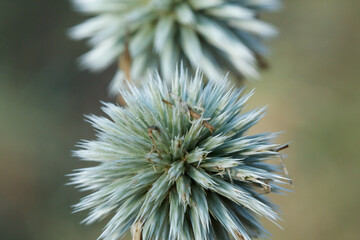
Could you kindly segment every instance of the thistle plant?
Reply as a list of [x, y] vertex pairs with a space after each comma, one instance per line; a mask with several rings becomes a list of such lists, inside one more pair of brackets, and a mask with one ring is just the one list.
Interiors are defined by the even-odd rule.
[[86, 0], [72, 0], [76, 10], [92, 17], [79, 25], [72, 28], [69, 34], [75, 39], [88, 39], [91, 50], [81, 57], [81, 65], [85, 68], [95, 71], [101, 71], [119, 60], [124, 62], [130, 69], [120, 67], [113, 80], [110, 89], [113, 93], [117, 93], [117, 89], [124, 86], [123, 81], [126, 77], [136, 83], [145, 80], [144, 76], [146, 71], [159, 71], [164, 80], [170, 80], [175, 69], [177, 63], [182, 61], [190, 72], [199, 67], [208, 79], [220, 79], [224, 72], [230, 71], [230, 78], [237, 79], [258, 77], [257, 66], [265, 64], [263, 56], [267, 54], [267, 50], [263, 44], [263, 40], [276, 35], [276, 29], [267, 23], [258, 19], [258, 15], [264, 11], [272, 11], [277, 9], [281, 6], [278, 0], [240, 0], [236, 1], [224, 0]]
[[143, 240], [154, 239], [194, 239], [198, 240], [209, 239], [243, 239], [247, 240], [257, 237], [265, 237], [268, 233], [260, 224], [258, 218], [265, 217], [275, 223], [279, 218], [274, 207], [267, 198], [266, 193], [282, 191], [280, 185], [287, 179], [279, 174], [281, 167], [265, 162], [279, 156], [279, 145], [271, 141], [278, 135], [273, 133], [264, 133], [256, 135], [248, 135], [247, 131], [263, 117], [265, 108], [244, 112], [245, 105], [252, 93], [244, 94], [242, 89], [232, 88], [226, 78], [208, 83], [205, 87], [199, 73], [192, 78], [182, 70], [173, 77], [170, 88], [158, 75], [153, 75], [140, 91], [131, 84], [128, 90], [120, 90], [127, 104], [126, 108], [105, 102], [102, 109], [108, 117], [89, 116], [88, 120], [97, 131], [97, 140], [80, 142], [80, 149], [75, 151], [75, 155], [83, 160], [97, 162], [95, 166], [76, 170], [71, 176], [71, 183], [84, 190], [93, 191], [75, 206], [76, 211], [91, 210], [84, 222], [88, 224], [111, 216], [99, 239], [120, 239], [132, 226], [135, 234], [141, 235]]

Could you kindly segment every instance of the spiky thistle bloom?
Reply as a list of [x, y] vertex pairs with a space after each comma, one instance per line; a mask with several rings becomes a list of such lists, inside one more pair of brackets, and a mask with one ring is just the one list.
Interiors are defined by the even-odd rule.
[[243, 113], [244, 105], [252, 93], [243, 95], [242, 90], [231, 88], [225, 77], [219, 82], [211, 82], [204, 86], [199, 73], [192, 79], [183, 71], [174, 77], [170, 88], [155, 74], [141, 91], [132, 86], [121, 92], [127, 104], [126, 108], [105, 102], [103, 110], [109, 117], [89, 116], [89, 120], [97, 131], [97, 140], [83, 141], [75, 154], [83, 160], [97, 162], [96, 166], [77, 170], [72, 176], [71, 182], [83, 190], [89, 190], [93, 193], [85, 197], [75, 206], [77, 211], [90, 210], [90, 215], [83, 221], [89, 224], [108, 216], [112, 216], [100, 237], [104, 239], [118, 239], [133, 225], [142, 235], [142, 239], [199, 239], [247, 239], [267, 235], [266, 231], [257, 220], [261, 215], [276, 223], [278, 215], [264, 194], [282, 189], [277, 185], [286, 179], [277, 174], [278, 166], [264, 162], [279, 155], [277, 149], [279, 145], [271, 143], [276, 134], [266, 133], [255, 135], [246, 135], [247, 130], [256, 123], [264, 115], [264, 108], [258, 109]]
[[[159, 69], [163, 78], [170, 79], [175, 69], [176, 63], [183, 61], [189, 69], [200, 68], [208, 78], [219, 79], [226, 72], [230, 71], [232, 77], [257, 77], [256, 65], [267, 52], [262, 43], [263, 39], [276, 35], [276, 30], [270, 25], [258, 19], [258, 13], [278, 9], [280, 5], [279, 0], [240, 0], [236, 1], [224, 0], [72, 0], [77, 11], [94, 17], [71, 29], [70, 34], [74, 39], [87, 39], [92, 49], [81, 58], [81, 62], [84, 67], [95, 71], [102, 70], [118, 60], [120, 56], [128, 51], [129, 55], [128, 61], [132, 60], [130, 74], [132, 81], [137, 82], [143, 80], [144, 72], [149, 69]], [[125, 77], [124, 68], [115, 75], [111, 88], [116, 91], [118, 86], [122, 86], [122, 81]]]

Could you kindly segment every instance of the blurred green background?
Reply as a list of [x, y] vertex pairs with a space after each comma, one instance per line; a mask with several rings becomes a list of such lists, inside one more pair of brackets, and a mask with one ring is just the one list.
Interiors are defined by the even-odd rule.
[[[360, 239], [360, 187], [359, 180], [360, 88], [360, 0], [322, 0], [313, 1], [287, 0], [281, 12], [262, 16], [279, 28], [281, 35], [269, 44], [273, 53], [270, 57], [271, 69], [264, 73], [261, 80], [246, 84], [251, 88], [256, 87], [257, 91], [251, 102], [251, 106], [270, 104], [268, 115], [252, 132], [286, 130], [278, 142], [291, 142], [291, 147], [284, 152], [290, 156], [286, 160], [289, 171], [294, 180], [294, 193], [284, 196], [273, 196], [274, 201], [281, 206], [284, 231], [265, 221], [274, 239], [292, 240], [303, 239]], [[82, 17], [72, 11], [68, 1], [28, 0], [1, 0], [0, 6], [0, 239], [10, 240], [51, 239], [96, 239], [105, 223], [88, 226], [78, 225], [85, 213], [71, 214], [71, 205], [76, 203], [83, 194], [64, 184], [68, 181], [64, 175], [70, 173], [72, 169], [87, 165], [70, 156], [77, 140], [94, 138], [91, 126], [83, 121], [83, 114], [93, 113], [100, 114], [100, 100], [114, 101], [107, 96], [107, 86], [114, 72], [114, 68], [98, 75], [79, 71], [75, 59], [87, 50], [84, 42], [75, 42], [68, 39], [65, 32], [67, 28], [81, 21]]]

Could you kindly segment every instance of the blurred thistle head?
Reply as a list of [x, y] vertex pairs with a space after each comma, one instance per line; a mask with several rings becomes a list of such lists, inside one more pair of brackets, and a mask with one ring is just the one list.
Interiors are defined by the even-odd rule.
[[109, 117], [88, 116], [89, 120], [97, 131], [97, 140], [80, 142], [80, 150], [75, 151], [75, 155], [83, 160], [96, 162], [97, 166], [76, 170], [71, 176], [71, 183], [84, 190], [93, 191], [75, 206], [76, 211], [91, 210], [84, 222], [88, 224], [112, 216], [100, 237], [104, 239], [119, 239], [133, 226], [143, 240], [154, 239], [222, 239], [251, 239], [255, 237], [263, 237], [268, 234], [258, 221], [258, 217], [265, 217], [274, 222], [278, 221], [278, 215], [266, 196], [267, 193], [283, 190], [278, 184], [282, 184], [287, 179], [278, 174], [279, 166], [267, 163], [266, 160], [278, 157], [278, 145], [271, 142], [277, 135], [272, 133], [264, 133], [256, 135], [247, 135], [248, 129], [258, 122], [264, 114], [264, 108], [243, 112], [244, 107], [251, 94], [243, 94], [241, 89], [231, 88], [226, 78], [203, 85], [200, 74], [191, 79], [184, 71], [176, 73], [169, 88], [157, 75], [151, 77], [141, 90], [133, 86], [121, 92], [127, 104], [126, 108], [105, 102], [103, 110]]
[[158, 68], [163, 79], [170, 80], [175, 70], [176, 63], [183, 61], [188, 68], [193, 70], [199, 67], [208, 79], [220, 79], [224, 72], [230, 71], [230, 77], [239, 79], [245, 77], [255, 78], [258, 76], [257, 65], [264, 65], [263, 56], [267, 54], [267, 50], [262, 43], [264, 39], [275, 36], [277, 32], [274, 27], [258, 19], [259, 12], [277, 10], [280, 6], [279, 0], [244, 0], [240, 1], [218, 0], [120, 0], [72, 0], [76, 10], [92, 17], [83, 23], [72, 28], [69, 34], [75, 39], [87, 39], [92, 50], [81, 57], [81, 63], [83, 67], [96, 71], [103, 70], [119, 60], [127, 67], [120, 67], [110, 86], [111, 91], [117, 91], [118, 86], [122, 87], [124, 78], [130, 78], [133, 82], [138, 83], [143, 80], [144, 72]]

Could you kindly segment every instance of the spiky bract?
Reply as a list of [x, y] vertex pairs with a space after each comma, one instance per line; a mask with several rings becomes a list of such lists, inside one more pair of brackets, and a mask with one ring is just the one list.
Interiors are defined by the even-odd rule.
[[90, 223], [111, 215], [111, 219], [106, 226], [100, 238], [107, 239], [118, 239], [133, 225], [141, 226], [143, 240], [154, 239], [198, 239], [249, 239], [267, 234], [257, 220], [258, 216], [263, 216], [275, 222], [278, 217], [272, 206], [263, 194], [272, 191], [278, 191], [284, 178], [277, 174], [277, 167], [264, 162], [279, 155], [275, 150], [278, 145], [271, 143], [276, 134], [266, 133], [255, 135], [246, 135], [247, 130], [256, 123], [264, 114], [263, 108], [243, 113], [244, 105], [252, 93], [243, 95], [241, 89], [230, 89], [226, 78], [216, 83], [211, 82], [204, 86], [199, 73], [191, 80], [185, 72], [175, 75], [170, 90], [159, 76], [153, 76], [141, 91], [130, 85], [130, 90], [121, 92], [127, 104], [126, 108], [105, 102], [103, 110], [110, 118], [90, 116], [89, 120], [97, 130], [97, 140], [84, 141], [80, 144], [81, 148], [74, 153], [83, 160], [98, 162], [96, 166], [78, 170], [72, 176], [72, 183], [84, 190], [94, 191], [75, 206], [77, 211], [89, 209], [91, 214], [83, 221]]
[[[69, 32], [74, 39], [89, 39], [89, 44], [93, 49], [81, 58], [81, 62], [84, 67], [97, 71], [102, 70], [118, 60], [120, 55], [125, 51], [125, 43], [128, 39], [130, 54], [132, 59], [131, 72], [131, 79], [135, 82], [143, 80], [144, 72], [148, 69], [159, 69], [163, 78], [170, 79], [178, 62], [183, 61], [189, 69], [200, 68], [208, 78], [219, 79], [226, 72], [230, 71], [232, 77], [257, 77], [256, 63], [267, 52], [262, 43], [263, 39], [276, 35], [276, 30], [268, 24], [258, 19], [258, 14], [263, 11], [269, 11], [277, 9], [280, 5], [279, 0], [239, 0], [235, 1], [225, 0], [72, 0], [76, 9], [81, 12], [94, 17], [75, 27]], [[124, 74], [120, 69], [113, 81], [111, 89], [117, 91], [124, 78]]]

